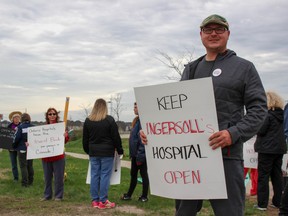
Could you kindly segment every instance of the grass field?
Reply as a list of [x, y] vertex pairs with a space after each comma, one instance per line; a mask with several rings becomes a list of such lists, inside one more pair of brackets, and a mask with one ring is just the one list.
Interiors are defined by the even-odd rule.
[[[4, 149], [0, 154], [0, 215], [4, 216], [21, 215], [28, 216], [50, 215], [48, 216], [89, 215], [116, 215], [123, 216], [146, 215], [174, 215], [174, 200], [164, 198], [150, 195], [148, 203], [141, 203], [136, 200], [141, 191], [141, 185], [137, 185], [132, 201], [124, 201], [120, 200], [120, 196], [128, 190], [130, 177], [128, 168], [122, 168], [121, 179], [121, 185], [110, 186], [109, 195], [109, 200], [116, 202], [117, 207], [115, 209], [103, 210], [94, 209], [90, 207], [90, 202], [89, 185], [85, 184], [88, 165], [88, 160], [79, 159], [66, 156], [66, 171], [68, 174], [68, 178], [65, 182], [64, 199], [62, 202], [51, 201], [41, 202], [40, 199], [42, 197], [44, 186], [43, 173], [41, 159], [34, 160], [35, 179], [33, 186], [26, 188], [21, 187], [20, 182], [13, 182], [8, 151]], [[252, 208], [255, 201], [247, 199], [245, 215], [277, 215], [272, 211], [267, 211], [266, 213], [260, 212]], [[83, 153], [81, 139], [67, 143], [66, 147], [66, 151], [78, 153]], [[198, 215], [203, 216], [213, 215], [209, 202], [205, 201], [204, 206]], [[123, 138], [123, 146], [127, 154], [128, 152], [128, 140]], [[128, 160], [128, 155], [123, 158]]]

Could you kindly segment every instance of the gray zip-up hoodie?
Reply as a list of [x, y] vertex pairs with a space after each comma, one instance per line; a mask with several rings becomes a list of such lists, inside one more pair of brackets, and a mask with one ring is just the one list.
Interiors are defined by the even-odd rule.
[[[201, 71], [201, 66], [200, 69], [198, 64], [205, 60], [204, 56], [186, 65], [181, 80], [196, 79], [212, 76], [216, 106], [217, 116], [218, 118], [219, 130], [228, 130], [232, 139], [232, 145], [222, 149], [223, 158], [230, 159], [238, 159], [243, 160], [243, 143], [256, 134], [262, 125], [267, 115], [267, 108], [266, 95], [259, 75], [253, 63], [237, 56], [235, 52], [231, 50], [227, 50], [224, 54], [219, 54], [209, 71]], [[246, 113], [244, 116], [244, 107], [246, 109]]]

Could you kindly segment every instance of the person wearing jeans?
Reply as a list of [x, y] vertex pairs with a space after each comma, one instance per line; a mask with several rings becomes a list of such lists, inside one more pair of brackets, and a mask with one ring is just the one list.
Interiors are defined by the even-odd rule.
[[110, 184], [110, 179], [112, 172], [114, 156], [116, 150], [119, 156], [123, 155], [122, 142], [118, 131], [118, 127], [113, 117], [108, 115], [107, 102], [103, 99], [97, 99], [92, 110], [90, 115], [86, 119], [84, 123], [83, 130], [83, 135], [82, 139], [83, 149], [89, 156], [91, 165], [91, 171], [90, 192], [92, 200], [92, 207], [100, 209], [115, 208], [115, 203], [108, 200], [108, 192]]
[[[114, 157], [90, 157], [91, 169], [91, 184], [90, 191], [92, 199], [93, 200], [98, 200], [102, 202], [105, 202], [108, 198], [108, 192], [107, 194], [110, 184], [110, 179], [112, 172], [113, 167]], [[100, 186], [99, 189], [98, 191], [98, 186]]]

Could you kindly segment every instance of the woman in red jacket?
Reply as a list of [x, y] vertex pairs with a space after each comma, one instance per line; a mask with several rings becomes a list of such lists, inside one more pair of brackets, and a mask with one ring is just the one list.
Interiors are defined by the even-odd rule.
[[[54, 175], [54, 193], [55, 201], [60, 201], [63, 199], [64, 189], [64, 183], [65, 161], [65, 155], [63, 152], [63, 154], [51, 157], [43, 158], [42, 157], [42, 162], [44, 173], [45, 184], [44, 197], [41, 199], [42, 201], [51, 200], [53, 196], [52, 187], [52, 183], [53, 177]], [[45, 115], [47, 124], [51, 124], [58, 123], [59, 121], [59, 112], [54, 108], [49, 108], [46, 113]], [[65, 137], [65, 143], [67, 143], [69, 139], [68, 132], [66, 131], [64, 135]]]

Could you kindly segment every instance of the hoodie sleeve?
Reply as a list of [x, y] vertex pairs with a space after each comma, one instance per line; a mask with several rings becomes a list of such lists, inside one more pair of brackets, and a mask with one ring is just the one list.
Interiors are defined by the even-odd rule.
[[246, 110], [246, 115], [234, 126], [227, 129], [231, 135], [232, 139], [232, 143], [237, 143], [239, 139], [243, 142], [247, 141], [249, 139], [255, 135], [261, 127], [267, 115], [267, 104], [265, 91], [258, 73], [256, 69], [252, 63], [246, 65], [246, 71], [244, 79], [245, 79], [245, 87], [243, 93], [244, 103]]
[[111, 134], [114, 145], [114, 146], [116, 149], [118, 154], [121, 155], [124, 153], [122, 146], [122, 142], [118, 129], [118, 127], [114, 119], [113, 120], [112, 122], [111, 120]]
[[86, 119], [83, 126], [83, 130], [82, 141], [83, 149], [86, 154], [89, 154], [89, 132], [87, 126], [88, 122], [87, 119]]

